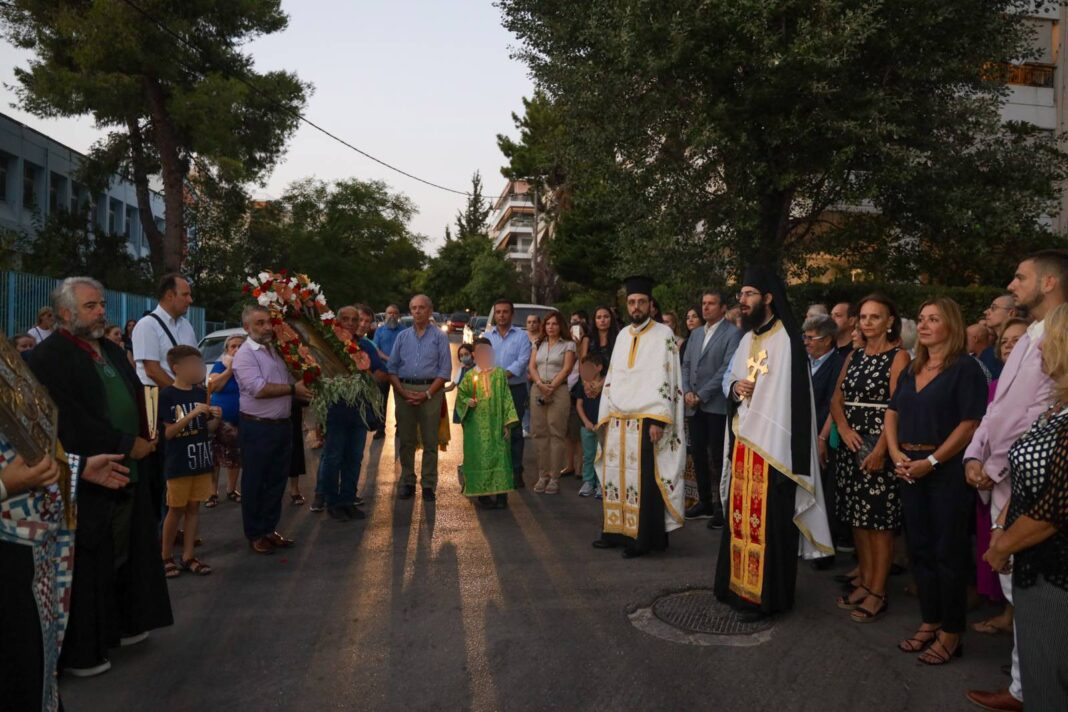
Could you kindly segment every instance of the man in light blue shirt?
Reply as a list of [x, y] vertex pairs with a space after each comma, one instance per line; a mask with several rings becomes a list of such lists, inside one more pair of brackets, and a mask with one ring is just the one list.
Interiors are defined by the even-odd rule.
[[[385, 309], [386, 321], [376, 329], [373, 340], [374, 345], [383, 359], [387, 360], [394, 346], [396, 338], [400, 332], [407, 328], [400, 321], [400, 311], [398, 305], [390, 304]], [[383, 400], [383, 413], [387, 409], [389, 400], [390, 384], [388, 380], [379, 384]], [[373, 437], [377, 440], [385, 439], [386, 434], [386, 427], [384, 421]]]
[[[493, 345], [496, 365], [507, 372], [509, 388], [513, 399], [517, 415], [521, 422], [526, 409], [528, 394], [527, 384], [531, 349], [531, 344], [527, 332], [512, 325], [514, 313], [514, 304], [508, 299], [498, 299], [493, 306], [493, 322], [495, 326], [485, 334]], [[511, 449], [514, 483], [517, 488], [525, 487], [522, 477], [523, 471], [524, 438], [522, 428], [511, 428]]]
[[423, 448], [421, 474], [422, 496], [425, 501], [434, 501], [437, 481], [438, 431], [442, 408], [444, 385], [450, 376], [451, 360], [448, 337], [430, 323], [433, 306], [430, 298], [425, 295], [417, 295], [411, 299], [409, 306], [414, 326], [397, 334], [388, 363], [388, 369], [395, 396], [397, 429], [400, 442], [401, 479], [398, 495], [401, 500], [414, 498], [417, 479], [414, 464], [418, 436]]

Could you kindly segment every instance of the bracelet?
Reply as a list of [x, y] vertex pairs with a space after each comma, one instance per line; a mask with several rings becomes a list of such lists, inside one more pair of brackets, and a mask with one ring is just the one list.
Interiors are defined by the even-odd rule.
[[819, 436], [818, 439], [821, 441], [827, 442], [828, 440], [828, 438], [823, 436]]
[[991, 532], [1000, 530], [1003, 531], [1005, 530], [1005, 526], [999, 523], [994, 522], [990, 528]]

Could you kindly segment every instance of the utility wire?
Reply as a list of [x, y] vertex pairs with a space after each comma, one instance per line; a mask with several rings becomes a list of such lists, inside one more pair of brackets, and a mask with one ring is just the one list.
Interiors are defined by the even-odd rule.
[[[273, 103], [281, 110], [294, 116], [304, 123], [346, 147], [371, 160], [395, 172], [431, 187], [451, 193], [468, 197], [473, 197], [472, 193], [447, 187], [425, 179], [404, 170], [372, 155], [310, 120], [300, 112], [289, 107], [258, 87], [246, 77], [238, 73], [228, 73], [232, 78], [236, 79]], [[150, 13], [130, 0], [121, 0], [164, 32], [195, 52], [203, 59], [205, 54], [203, 50], [180, 35]], [[482, 199], [492, 203], [496, 200], [482, 195]]]

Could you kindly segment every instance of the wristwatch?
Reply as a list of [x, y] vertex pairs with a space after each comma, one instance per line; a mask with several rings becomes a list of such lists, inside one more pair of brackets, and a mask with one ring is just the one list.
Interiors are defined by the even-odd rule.
[[931, 464], [932, 468], [937, 468], [940, 464], [937, 458], [932, 454], [925, 459]]

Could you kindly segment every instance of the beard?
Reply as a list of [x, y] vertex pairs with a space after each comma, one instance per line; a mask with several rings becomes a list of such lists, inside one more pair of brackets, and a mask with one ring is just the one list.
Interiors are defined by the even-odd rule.
[[648, 320], [650, 316], [650, 311], [640, 311], [632, 312], [630, 314], [631, 323], [636, 326], [641, 324]]
[[751, 307], [748, 313], [743, 312], [741, 315], [742, 326], [744, 331], [751, 331], [759, 327], [766, 321], [768, 314], [768, 307], [764, 302], [760, 302], [755, 307]]
[[399, 317], [387, 317], [385, 321], [386, 326], [391, 329], [395, 328], [399, 323]]
[[72, 324], [70, 330], [73, 335], [86, 340], [99, 340], [104, 336], [106, 323], [103, 320], [90, 322], [83, 322], [79, 320], [75, 320]]

